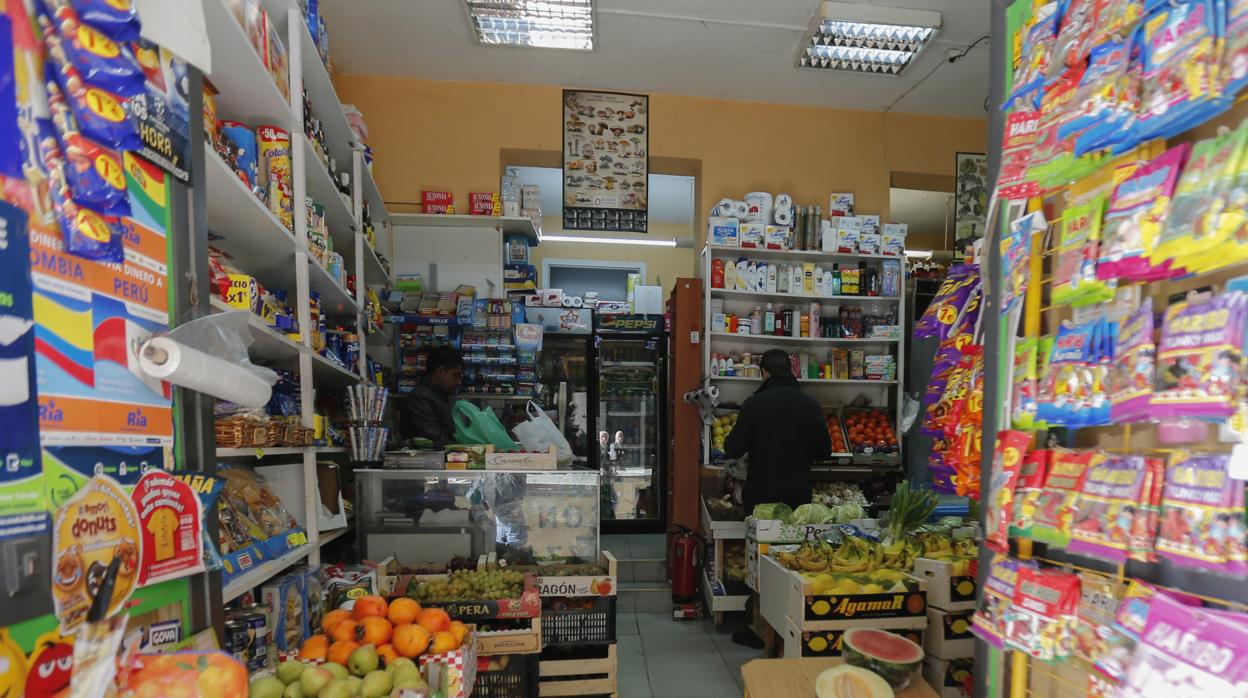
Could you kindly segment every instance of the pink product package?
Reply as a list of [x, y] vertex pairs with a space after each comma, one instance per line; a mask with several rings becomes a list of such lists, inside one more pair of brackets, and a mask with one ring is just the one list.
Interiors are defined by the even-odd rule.
[[1234, 414], [1236, 401], [1235, 396], [1242, 382], [1244, 315], [1248, 297], [1240, 292], [1229, 292], [1212, 297], [1173, 304], [1167, 310], [1157, 351], [1158, 372], [1151, 412], [1156, 418], [1191, 417], [1224, 418]]
[[1019, 569], [1024, 565], [1019, 560], [998, 554], [993, 556], [978, 606], [972, 617], [972, 633], [998, 649], [1005, 649], [1005, 628], [1018, 581]]
[[[1112, 279], [1151, 280], [1171, 276], [1170, 261], [1157, 265], [1151, 264], [1148, 258], [1151, 246], [1145, 238], [1144, 229], [1147, 225], [1160, 226], [1159, 217], [1164, 217], [1167, 203], [1172, 195], [1190, 148], [1189, 144], [1184, 143], [1169, 149], [1161, 155], [1140, 167], [1127, 179], [1121, 182], [1115, 190], [1106, 209], [1099, 258], [1096, 269], [1097, 277], [1104, 280]], [[1156, 242], [1154, 233], [1152, 244]]]
[[1138, 310], [1125, 319], [1119, 330], [1111, 378], [1111, 418], [1114, 423], [1130, 422], [1148, 419], [1155, 372], [1156, 348], [1154, 341], [1155, 322], [1151, 296], [1143, 300]]
[[1174, 564], [1237, 576], [1248, 574], [1248, 553], [1245, 549], [1244, 487], [1242, 482], [1231, 478], [1227, 472], [1228, 456], [1224, 454], [1210, 455], [1192, 455], [1179, 452], [1172, 455], [1166, 469], [1166, 480], [1163, 492], [1161, 517], [1156, 545], [1157, 552]]
[[1118, 562], [1126, 561], [1132, 528], [1137, 524], [1136, 516], [1143, 503], [1148, 471], [1146, 459], [1141, 456], [1109, 457], [1089, 467], [1075, 505], [1071, 529], [1071, 539], [1066, 549], [1070, 552]]
[[1152, 601], [1134, 658], [1117, 693], [1118, 698], [1168, 698], [1242, 696], [1248, 691], [1248, 617], [1184, 605], [1164, 594], [1158, 594]]

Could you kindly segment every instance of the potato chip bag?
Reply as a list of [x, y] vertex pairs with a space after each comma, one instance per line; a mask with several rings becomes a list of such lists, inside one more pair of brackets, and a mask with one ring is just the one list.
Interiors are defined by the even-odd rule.
[[1092, 355], [1096, 322], [1079, 325], [1065, 323], [1060, 327], [1043, 374], [1038, 395], [1037, 418], [1051, 425], [1080, 426], [1087, 424], [1091, 378], [1088, 367]]
[[1024, 36], [1023, 43], [1019, 55], [1023, 57], [1015, 70], [1012, 82], [1013, 88], [1002, 109], [1008, 110], [1017, 106], [1034, 106], [1037, 95], [1043, 86], [1048, 69], [1052, 49], [1057, 37], [1059, 17], [1058, 2], [1049, 2], [1036, 8], [1032, 16], [1031, 24]]
[[1029, 432], [1004, 430], [998, 433], [990, 482], [988, 504], [985, 511], [985, 545], [999, 553], [1006, 554], [1009, 550], [1009, 528], [1013, 515], [1017, 478], [1032, 437]]
[[1099, 255], [1100, 233], [1104, 199], [1098, 198], [1088, 203], [1069, 207], [1063, 212], [1060, 242], [1056, 250], [1052, 279], [1051, 298], [1054, 305], [1070, 304], [1075, 305], [1098, 304], [1112, 299], [1114, 286], [1110, 281], [1097, 278], [1096, 266]]
[[1006, 616], [1005, 643], [1007, 647], [1020, 650], [1035, 658], [1050, 661], [1068, 656], [1073, 653], [1073, 632], [1076, 624], [1080, 590], [1079, 578], [1075, 574], [1055, 569], [1020, 568], [1011, 606]]
[[135, 41], [139, 39], [141, 27], [137, 13], [132, 0], [71, 0], [72, 5], [84, 22], [94, 27], [115, 41], [122, 42]]
[[950, 326], [956, 321], [970, 293], [970, 287], [979, 281], [978, 265], [970, 264], [960, 264], [949, 267], [943, 282], [922, 316], [914, 323], [913, 338], [918, 339], [936, 336], [943, 340]]
[[1006, 619], [1011, 607], [1018, 582], [1020, 568], [1027, 568], [1028, 564], [1002, 554], [995, 554], [990, 563], [976, 610], [973, 615], [971, 632], [997, 649], [1004, 649]]
[[1049, 461], [1054, 453], [1048, 449], [1037, 449], [1027, 453], [1020, 467], [1015, 488], [1015, 504], [1013, 510], [1013, 516], [1010, 522], [1010, 537], [1030, 537], [1040, 495], [1043, 491], [1044, 483], [1047, 477]]
[[64, 175], [69, 186], [71, 198], [78, 204], [90, 207], [104, 215], [127, 216], [131, 214], [122, 160], [118, 153], [90, 140], [81, 134], [56, 81], [49, 73], [45, 86], [49, 107], [62, 153], [65, 157]]
[[1215, 76], [1218, 55], [1216, 51], [1220, 38], [1218, 12], [1214, 0], [1173, 0], [1159, 5], [1143, 20], [1144, 70], [1141, 86], [1141, 108], [1135, 127], [1135, 142], [1178, 134], [1209, 117], [1223, 106], [1218, 103], [1218, 86]]
[[1188, 696], [1243, 696], [1248, 689], [1248, 616], [1185, 605], [1167, 594], [1157, 593], [1150, 603], [1146, 622], [1117, 694], [1121, 698], [1180, 698]]
[[1154, 249], [1157, 243], [1161, 226], [1169, 209], [1169, 203], [1190, 147], [1182, 143], [1136, 169], [1130, 177], [1119, 183], [1110, 199], [1105, 212], [1097, 271], [1097, 278], [1143, 280], [1163, 278], [1171, 273], [1169, 260], [1154, 259]]
[[1112, 631], [1117, 611], [1126, 593], [1126, 585], [1100, 574], [1089, 572], [1080, 572], [1080, 598], [1076, 615], [1076, 623], [1072, 631], [1073, 654], [1086, 662], [1094, 663], [1109, 649], [1106, 639]]
[[145, 78], [128, 42], [116, 42], [90, 24], [84, 23], [67, 0], [40, 0], [43, 11], [42, 15], [50, 21], [50, 26], [41, 22], [42, 31], [55, 31], [60, 35], [61, 45], [69, 61], [88, 84], [102, 87], [125, 97], [134, 97], [144, 93]]

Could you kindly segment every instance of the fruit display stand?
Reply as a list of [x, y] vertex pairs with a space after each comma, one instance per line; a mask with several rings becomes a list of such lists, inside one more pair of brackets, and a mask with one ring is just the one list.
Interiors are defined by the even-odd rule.
[[[703, 598], [708, 608], [714, 615], [716, 626], [722, 626], [724, 618], [723, 613], [745, 610], [749, 595], [744, 588], [745, 576], [729, 576], [729, 560], [740, 558], [741, 566], [745, 566], [745, 522], [715, 517], [711, 513], [713, 508], [718, 516], [722, 517], [724, 512], [739, 513], [739, 508], [725, 508], [715, 505], [724, 499], [713, 494], [722, 491], [722, 487], [707, 481], [715, 479], [704, 477], [699, 503], [701, 530], [706, 539], [707, 549], [700, 582]], [[710, 494], [713, 504], [708, 508], [707, 498]]]
[[617, 559], [608, 551], [601, 551], [598, 565], [548, 565], [537, 568], [539, 589], [542, 597], [542, 620], [544, 632], [541, 641], [542, 651], [539, 668], [540, 696], [558, 696], [614, 695], [617, 689], [618, 671], [616, 620], [617, 593], [619, 588]]
[[[823, 671], [844, 664], [840, 658], [805, 658], [801, 659], [786, 658], [782, 659], [756, 659], [745, 664], [741, 669], [745, 698], [816, 698], [815, 680]], [[915, 677], [905, 689], [887, 694], [882, 698], [892, 695], [896, 698], [937, 698], [938, 695], [923, 678]], [[872, 694], [869, 698], [880, 698]]]

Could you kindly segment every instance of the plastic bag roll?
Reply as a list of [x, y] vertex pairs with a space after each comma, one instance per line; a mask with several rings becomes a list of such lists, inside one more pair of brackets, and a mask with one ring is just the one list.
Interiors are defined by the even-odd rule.
[[745, 201], [748, 207], [747, 220], [754, 222], [759, 222], [768, 223], [772, 221], [773, 201], [773, 197], [771, 193], [767, 192], [750, 192], [745, 195]]
[[145, 343], [139, 353], [140, 368], [148, 375], [184, 388], [193, 390], [249, 408], [259, 408], [267, 404], [271, 396], [271, 385], [247, 368], [210, 355], [165, 337], [156, 337]]

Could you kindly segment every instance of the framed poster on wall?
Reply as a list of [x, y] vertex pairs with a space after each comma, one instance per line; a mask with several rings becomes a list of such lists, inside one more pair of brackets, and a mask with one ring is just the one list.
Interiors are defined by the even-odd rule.
[[563, 138], [562, 155], [563, 229], [568, 230], [585, 230], [623, 232], [647, 232], [648, 204], [648, 95], [576, 90], [563, 90]]
[[967, 246], [984, 235], [989, 199], [988, 163], [986, 154], [958, 152], [956, 156], [955, 215], [955, 257], [960, 258]]

